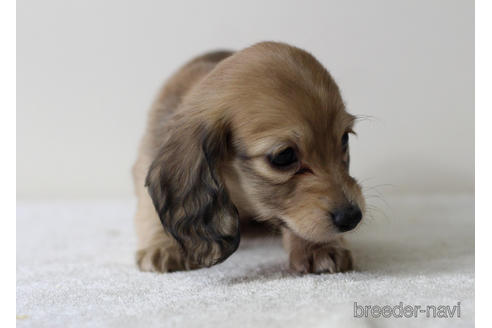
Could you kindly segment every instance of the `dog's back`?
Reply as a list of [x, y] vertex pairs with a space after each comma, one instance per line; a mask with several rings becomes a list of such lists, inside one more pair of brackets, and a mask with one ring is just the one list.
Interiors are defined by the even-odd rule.
[[148, 131], [154, 131], [151, 135], [155, 140], [151, 141], [153, 144], [162, 140], [160, 133], [164, 132], [162, 128], [165, 123], [176, 110], [184, 97], [194, 85], [195, 85], [215, 67], [219, 62], [233, 54], [231, 51], [213, 51], [197, 57], [187, 63], [168, 79], [155, 101], [149, 114], [148, 127]]
[[164, 137], [165, 129], [163, 128], [170, 117], [178, 108], [182, 100], [189, 90], [214, 68], [219, 62], [233, 54], [233, 52], [223, 50], [206, 53], [191, 60], [182, 67], [166, 81], [153, 104], [148, 116], [147, 127], [145, 134], [142, 139], [137, 160], [133, 168], [133, 173], [136, 192], [139, 196], [139, 191], [143, 190], [145, 175], [150, 164], [149, 157], [154, 156], [154, 152], [162, 141]]

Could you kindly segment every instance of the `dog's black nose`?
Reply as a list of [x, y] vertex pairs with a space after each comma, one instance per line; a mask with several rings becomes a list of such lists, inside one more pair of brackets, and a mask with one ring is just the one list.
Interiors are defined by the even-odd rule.
[[340, 232], [344, 232], [349, 231], [355, 228], [362, 218], [362, 213], [359, 207], [355, 205], [350, 205], [350, 206], [338, 209], [332, 212], [331, 213], [332, 219], [334, 224]]

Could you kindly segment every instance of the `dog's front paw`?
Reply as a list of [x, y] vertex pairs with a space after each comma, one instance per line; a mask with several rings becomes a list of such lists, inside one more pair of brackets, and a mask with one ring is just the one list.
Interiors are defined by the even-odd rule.
[[331, 244], [309, 245], [308, 247], [301, 249], [292, 249], [289, 256], [290, 264], [290, 268], [295, 271], [301, 273], [333, 273], [349, 271], [353, 269], [353, 258], [351, 252], [340, 243]]
[[178, 248], [173, 246], [169, 247], [162, 245], [155, 246], [151, 246], [137, 251], [136, 256], [137, 265], [141, 271], [156, 272], [170, 272], [184, 270], [185, 268], [184, 262], [181, 254]]

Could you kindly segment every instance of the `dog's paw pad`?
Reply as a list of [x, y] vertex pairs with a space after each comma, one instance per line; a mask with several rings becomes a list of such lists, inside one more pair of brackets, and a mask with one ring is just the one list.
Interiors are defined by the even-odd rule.
[[178, 271], [184, 269], [179, 252], [173, 248], [171, 249], [163, 247], [156, 246], [153, 246], [137, 251], [136, 257], [137, 265], [141, 271], [150, 272], [162, 272], [160, 273]]
[[291, 269], [299, 273], [333, 273], [349, 271], [353, 269], [353, 258], [350, 250], [339, 246], [323, 245], [324, 246], [314, 247], [300, 256], [290, 256], [290, 265]]

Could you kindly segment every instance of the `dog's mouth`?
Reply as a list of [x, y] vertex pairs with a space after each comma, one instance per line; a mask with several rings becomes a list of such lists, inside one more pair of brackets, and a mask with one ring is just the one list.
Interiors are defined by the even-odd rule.
[[345, 225], [337, 226], [337, 230], [339, 233], [343, 233], [348, 232], [353, 230], [358, 226], [359, 222], [350, 223]]
[[351, 204], [347, 206], [335, 209], [327, 213], [321, 221], [326, 221], [326, 224], [316, 220], [321, 225], [317, 228], [314, 226], [307, 230], [299, 226], [292, 220], [288, 220], [288, 217], [279, 216], [271, 219], [269, 222], [280, 229], [285, 229], [302, 238], [317, 243], [327, 242], [335, 238], [339, 235], [355, 230], [362, 220], [363, 214], [358, 206]]

